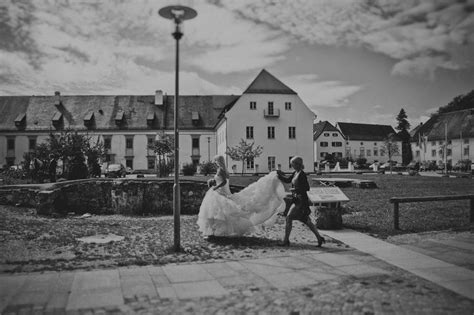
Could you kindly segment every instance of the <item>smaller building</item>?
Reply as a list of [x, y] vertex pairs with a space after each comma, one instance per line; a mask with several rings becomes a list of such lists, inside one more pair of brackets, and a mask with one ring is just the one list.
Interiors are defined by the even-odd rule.
[[419, 125], [411, 131], [411, 146], [414, 160], [420, 162], [434, 162], [439, 166], [443, 166], [445, 162], [453, 166], [461, 160], [469, 160], [474, 161], [474, 150], [472, 149], [474, 145], [474, 108], [465, 110], [455, 111], [438, 115], [433, 115], [426, 123]]
[[390, 135], [394, 135], [392, 141], [398, 148], [399, 152], [392, 155], [391, 160], [401, 163], [402, 159], [402, 143], [396, 135], [396, 133], [392, 126], [388, 125], [369, 124], [353, 123], [339, 122], [335, 125], [345, 137], [344, 153], [344, 157], [352, 159], [363, 158], [367, 159], [367, 163], [371, 163], [375, 162], [384, 163], [388, 161], [389, 157], [386, 146], [386, 142]]
[[331, 155], [337, 158], [341, 158], [344, 156], [345, 148], [345, 139], [342, 133], [335, 127], [327, 121], [321, 121], [313, 125], [313, 129], [314, 151], [315, 162], [319, 162], [324, 161], [327, 155]]

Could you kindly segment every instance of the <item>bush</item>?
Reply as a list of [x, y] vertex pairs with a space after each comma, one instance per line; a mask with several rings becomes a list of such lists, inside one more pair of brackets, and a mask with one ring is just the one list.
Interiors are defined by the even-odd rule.
[[182, 169], [183, 175], [188, 176], [193, 176], [196, 172], [196, 166], [194, 164], [190, 163], [188, 164], [184, 164]]
[[214, 162], [208, 161], [200, 164], [200, 174], [207, 176], [207, 175], [211, 174], [216, 173], [217, 169], [217, 167]]

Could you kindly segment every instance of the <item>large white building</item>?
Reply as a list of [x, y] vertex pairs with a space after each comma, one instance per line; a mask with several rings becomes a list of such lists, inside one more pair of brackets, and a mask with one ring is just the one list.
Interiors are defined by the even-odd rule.
[[[156, 156], [146, 147], [163, 133], [173, 134], [174, 96], [163, 95], [160, 90], [154, 95], [141, 96], [129, 95], [105, 96], [84, 95], [78, 96], [62, 95], [58, 92], [50, 96], [0, 96], [0, 164], [12, 165], [21, 163], [24, 153], [33, 150], [37, 143], [44, 141], [50, 133], [70, 129], [89, 134], [93, 141], [103, 141], [107, 150], [109, 162], [120, 163], [134, 169], [154, 169]], [[224, 154], [227, 147], [236, 146], [241, 139], [263, 146], [263, 154], [254, 161], [249, 161], [244, 167], [244, 172], [266, 172], [280, 167], [284, 171], [289, 171], [289, 158], [299, 154], [309, 166], [313, 160], [312, 126], [315, 115], [303, 102], [296, 93], [265, 70], [262, 70], [242, 95], [219, 95], [179, 96], [180, 164], [189, 163], [198, 163], [210, 160], [216, 154]], [[236, 172], [241, 172], [241, 163], [227, 159], [228, 166]]]
[[345, 139], [343, 134], [335, 127], [327, 121], [321, 121], [313, 125], [314, 152], [315, 158], [315, 162], [319, 162], [324, 161], [327, 155], [331, 155], [336, 158], [340, 158], [344, 157], [345, 149]]
[[465, 110], [455, 111], [433, 116], [425, 123], [416, 127], [412, 132], [411, 145], [413, 156], [413, 160], [420, 162], [436, 162], [437, 165], [444, 165], [445, 161], [449, 164], [454, 165], [461, 160], [469, 160], [474, 161], [474, 108]]

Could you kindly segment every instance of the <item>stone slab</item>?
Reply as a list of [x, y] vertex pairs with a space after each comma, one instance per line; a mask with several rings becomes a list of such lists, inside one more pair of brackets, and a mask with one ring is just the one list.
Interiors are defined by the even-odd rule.
[[120, 288], [119, 270], [99, 270], [98, 271], [82, 272], [76, 272], [71, 291], [73, 292], [88, 291], [100, 291], [101, 289], [116, 288]]
[[314, 283], [314, 279], [307, 277], [304, 273], [294, 272], [289, 272], [285, 273], [281, 273], [261, 275], [267, 281], [273, 286], [279, 289], [283, 289], [292, 288], [303, 286], [310, 285]]
[[162, 267], [160, 266], [147, 266], [148, 273], [151, 275], [164, 275], [164, 272]]
[[150, 276], [156, 288], [163, 287], [168, 287], [171, 285], [169, 280], [167, 276], [163, 274], [164, 275], [152, 275]]
[[67, 306], [67, 304], [69, 299], [69, 295], [70, 295], [69, 291], [64, 291], [66, 292], [55, 292], [50, 296], [45, 308], [47, 310], [64, 310]]
[[170, 281], [171, 283], [201, 281], [214, 280], [214, 278], [200, 265], [196, 264], [192, 264], [190, 265], [171, 265], [163, 267], [164, 272]]
[[310, 279], [315, 283], [322, 281], [332, 280], [346, 275], [348, 275], [340, 271], [336, 270], [332, 272], [328, 272], [324, 270], [318, 268], [314, 268], [316, 269], [302, 270], [298, 271], [298, 273]]
[[124, 297], [147, 296], [151, 298], [158, 297], [157, 290], [156, 292], [155, 286], [148, 272], [146, 275], [139, 275], [121, 276], [121, 282], [122, 292]]
[[463, 249], [468, 251], [472, 251], [474, 254], [474, 243], [470, 242], [467, 242], [459, 240], [450, 240], [452, 239], [446, 240], [438, 240], [434, 239], [432, 241], [446, 245], [451, 247]]
[[357, 277], [362, 277], [373, 276], [377, 275], [390, 274], [390, 273], [380, 268], [375, 267], [363, 264], [361, 265], [354, 265], [344, 266], [338, 267], [338, 269], [350, 275]]
[[121, 288], [101, 288], [100, 290], [96, 290], [92, 291], [88, 290], [79, 292], [71, 292], [66, 309], [68, 311], [81, 309], [88, 308], [98, 308], [112, 306], [119, 306], [124, 304], [124, 300], [122, 294]]
[[303, 256], [298, 256], [300, 257], [293, 256], [290, 256], [286, 257], [278, 257], [274, 259], [282, 266], [284, 266], [293, 270], [303, 269], [310, 268], [314, 267], [318, 262], [313, 259], [306, 259], [309, 257]]
[[225, 263], [210, 263], [208, 264], [203, 264], [202, 267], [210, 274], [214, 277], [216, 278], [225, 277], [229, 277], [238, 275], [238, 272]]
[[310, 255], [312, 258], [331, 266], [337, 267], [341, 266], [356, 265], [363, 263], [358, 260], [355, 259], [348, 255], [341, 253], [318, 253], [316, 254], [312, 254]]
[[228, 294], [228, 292], [219, 282], [215, 280], [209, 281], [202, 281], [183, 283], [174, 283], [173, 286], [177, 295], [181, 299], [195, 298], [206, 297], [211, 297], [220, 296]]
[[459, 294], [469, 298], [469, 299], [474, 300], [474, 281], [472, 280], [458, 280], [456, 281], [446, 281], [443, 283], [443, 287], [444, 287]]
[[22, 291], [13, 296], [9, 302], [8, 305], [46, 305], [49, 299], [51, 292], [46, 290], [47, 291]]
[[468, 270], [468, 269], [452, 265], [453, 266], [438, 268], [422, 268], [410, 270], [415, 274], [435, 283], [441, 283], [447, 281], [470, 280], [474, 280], [474, 271]]
[[170, 286], [166, 286], [168, 287], [157, 287], [157, 292], [160, 298], [172, 299], [176, 299], [177, 297], [174, 287]]
[[14, 276], [0, 276], [0, 297], [6, 297], [11, 296], [18, 292], [23, 286], [28, 276], [24, 275], [16, 275]]

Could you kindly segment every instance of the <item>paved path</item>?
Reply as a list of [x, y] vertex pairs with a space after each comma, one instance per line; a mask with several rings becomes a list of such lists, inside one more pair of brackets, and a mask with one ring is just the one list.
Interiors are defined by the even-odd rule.
[[315, 313], [406, 314], [414, 313], [431, 314], [472, 314], [474, 310], [474, 271], [449, 263], [397, 245], [391, 244], [351, 230], [336, 231], [324, 231], [325, 235], [350, 245], [351, 249], [316, 248], [303, 254], [291, 248], [278, 257], [202, 263], [176, 264], [161, 266], [147, 266], [106, 270], [34, 273], [0, 276], [0, 310], [2, 314], [57, 313], [85, 314], [148, 313], [170, 314], [175, 313]]

